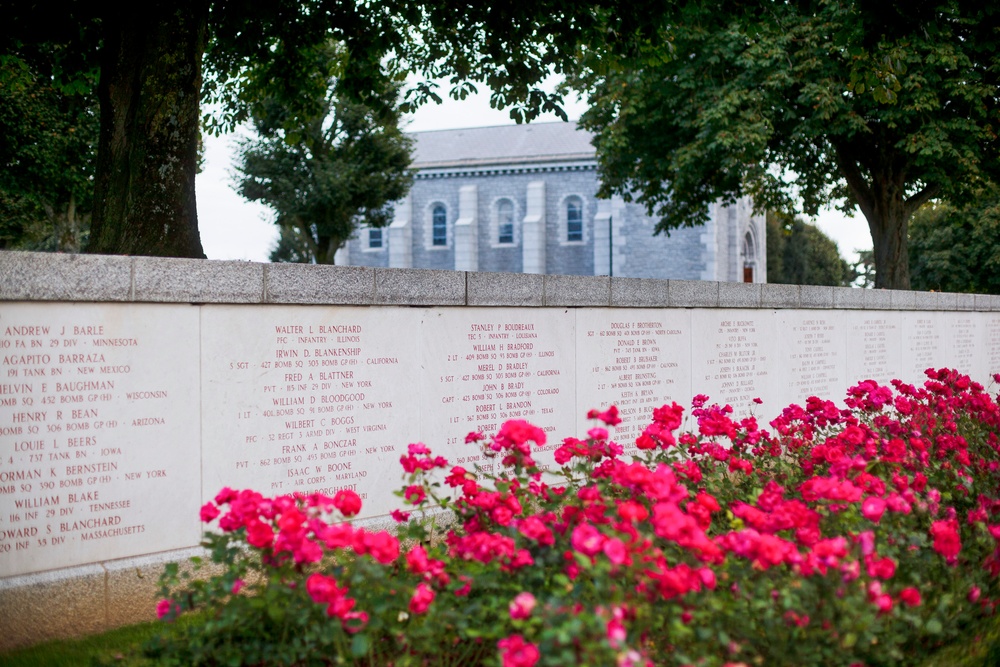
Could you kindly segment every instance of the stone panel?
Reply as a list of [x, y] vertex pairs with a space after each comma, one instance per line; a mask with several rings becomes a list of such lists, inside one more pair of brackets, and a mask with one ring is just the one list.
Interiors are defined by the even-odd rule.
[[577, 312], [576, 348], [579, 360], [576, 377], [579, 433], [583, 433], [595, 423], [582, 420], [589, 409], [604, 409], [613, 404], [618, 407], [622, 423], [611, 430], [615, 440], [625, 448], [626, 455], [636, 453], [635, 440], [650, 421], [653, 409], [674, 401], [688, 407], [691, 397], [691, 313], [685, 310], [649, 309], [582, 309]]
[[777, 314], [778, 343], [776, 347], [777, 365], [780, 376], [778, 405], [783, 406], [793, 403], [802, 405], [809, 396], [816, 396], [825, 400], [837, 399], [847, 384], [844, 337], [848, 330], [845, 320], [840, 313], [824, 311], [782, 311]]
[[999, 388], [992, 380], [994, 374], [1000, 374], [1000, 313], [981, 313], [982, 325], [985, 374], [977, 379], [986, 386], [992, 387], [994, 395]]
[[[847, 372], [846, 379], [848, 384], [855, 384], [860, 381], [870, 379], [888, 387], [891, 380], [901, 377], [903, 359], [900, 343], [902, 336], [901, 325], [903, 314], [892, 311], [852, 312], [847, 319], [847, 328], [845, 336], [847, 363]], [[841, 394], [848, 388], [846, 384], [838, 389]]]
[[398, 308], [310, 307], [274, 306], [252, 308], [221, 306], [204, 308], [202, 322], [202, 410], [203, 452], [202, 499], [209, 500], [223, 487], [251, 488], [266, 494], [319, 491], [333, 496], [340, 488], [356, 490], [364, 502], [362, 517], [388, 513], [395, 498], [388, 492], [399, 485], [398, 459], [408, 443], [419, 438], [419, 414], [414, 408], [414, 389], [420, 386], [420, 310]]
[[903, 312], [901, 344], [903, 355], [901, 372], [899, 379], [909, 384], [921, 385], [926, 379], [924, 371], [930, 367], [941, 368], [941, 362], [947, 352], [947, 326], [940, 313], [922, 312]]
[[198, 309], [187, 305], [121, 304], [33, 304], [7, 304], [0, 312], [0, 328], [3, 332], [0, 372], [0, 460], [0, 577], [65, 567], [196, 545], [201, 535], [194, 521], [198, 508], [199, 394], [191, 379], [198, 377]]
[[424, 372], [419, 378], [421, 415], [422, 419], [421, 438], [433, 451], [470, 470], [476, 464], [496, 473], [498, 462], [491, 452], [464, 443], [464, 436], [473, 430], [491, 437], [506, 420], [523, 419], [543, 429], [550, 440], [535, 459], [540, 463], [552, 464], [551, 452], [559, 445], [558, 439], [573, 432], [576, 408], [574, 370], [577, 364], [574, 341], [575, 315], [567, 309], [469, 309], [430, 309], [422, 322]]
[[692, 392], [709, 396], [711, 403], [730, 404], [738, 414], [745, 414], [753, 405], [753, 399], [760, 398], [764, 403], [764, 412], [780, 410], [780, 394], [777, 327], [774, 311], [701, 309], [692, 311]]

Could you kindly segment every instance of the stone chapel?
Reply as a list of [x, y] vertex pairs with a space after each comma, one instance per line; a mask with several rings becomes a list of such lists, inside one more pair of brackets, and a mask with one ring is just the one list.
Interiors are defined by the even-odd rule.
[[590, 134], [577, 128], [575, 123], [554, 122], [413, 133], [415, 180], [409, 196], [395, 204], [395, 219], [387, 229], [361, 228], [335, 257], [339, 265], [581, 275], [605, 275], [646, 278], [752, 282], [767, 282], [764, 215], [753, 215], [751, 200], [742, 199], [732, 205], [712, 204], [705, 226], [673, 230], [669, 235], [653, 235], [656, 219], [646, 215], [644, 208], [616, 197], [606, 201], [596, 198], [599, 181], [596, 158]]

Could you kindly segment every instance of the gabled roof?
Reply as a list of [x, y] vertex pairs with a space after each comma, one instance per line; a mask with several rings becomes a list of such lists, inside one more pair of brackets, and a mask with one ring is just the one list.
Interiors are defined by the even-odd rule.
[[418, 132], [411, 135], [416, 140], [412, 167], [420, 169], [573, 161], [595, 159], [595, 150], [591, 144], [591, 133], [577, 129], [576, 122], [549, 122], [528, 124]]

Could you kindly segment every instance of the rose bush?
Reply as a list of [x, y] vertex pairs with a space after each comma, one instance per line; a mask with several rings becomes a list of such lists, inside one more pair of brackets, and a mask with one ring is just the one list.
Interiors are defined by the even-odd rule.
[[531, 454], [547, 440], [545, 432], [524, 421], [508, 421], [493, 438], [470, 433], [468, 446], [482, 445], [501, 457], [502, 473], [495, 475], [451, 465], [423, 444], [411, 444], [401, 461], [406, 476], [395, 534], [353, 525], [347, 520], [361, 510], [354, 492], [266, 497], [254, 491], [225, 489], [201, 510], [202, 521], [219, 526], [204, 542], [221, 573], [194, 577], [168, 567], [159, 614], [168, 621], [189, 610], [204, 610], [198, 621], [162, 638], [154, 651], [166, 664], [245, 665], [571, 665], [903, 665], [957, 637], [1000, 602], [1000, 408], [983, 387], [952, 370], [932, 371], [922, 388], [894, 381], [891, 388], [865, 380], [849, 390], [843, 406], [814, 397], [787, 408], [766, 428], [698, 395], [693, 402], [691, 431], [680, 432], [685, 410], [675, 404], [655, 409], [630, 458], [607, 433], [620, 421], [615, 407], [588, 415], [599, 422], [586, 439], [565, 438], [553, 452], [560, 470], [541, 470]]

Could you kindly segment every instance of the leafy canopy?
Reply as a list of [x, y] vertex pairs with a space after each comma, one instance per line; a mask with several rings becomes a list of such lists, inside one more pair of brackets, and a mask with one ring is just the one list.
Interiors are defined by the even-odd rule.
[[638, 67], [629, 67], [598, 48], [584, 52], [572, 85], [587, 92], [592, 106], [580, 123], [595, 134], [605, 196], [616, 193], [643, 203], [661, 218], [658, 231], [704, 222], [709, 202], [751, 195], [759, 209], [792, 210], [799, 202], [804, 213], [815, 215], [822, 204], [837, 201], [848, 212], [859, 206], [872, 232], [880, 286], [907, 287], [905, 224], [914, 211], [933, 196], [964, 197], [979, 190], [1000, 173], [1000, 144], [997, 139], [1000, 66], [997, 6], [956, 0], [918, 1], [902, 5], [853, 1], [719, 3], [694, 1], [677, 4], [660, 17], [658, 38], [648, 42]]
[[299, 125], [290, 125], [289, 108], [277, 100], [268, 100], [257, 107], [252, 123], [258, 137], [241, 143], [237, 190], [250, 201], [260, 201], [274, 210], [282, 234], [271, 260], [325, 263], [333, 263], [335, 253], [361, 224], [371, 227], [385, 227], [391, 220], [391, 202], [403, 198], [410, 187], [411, 140], [399, 129], [398, 85], [386, 84], [372, 107], [358, 102], [347, 96], [337, 77], [343, 54], [339, 47], [329, 46], [325, 65], [317, 71], [327, 73], [327, 87], [311, 107], [317, 110], [311, 117], [291, 116]]
[[994, 191], [990, 197], [962, 206], [955, 206], [946, 202], [935, 202], [915, 213], [909, 227], [910, 261], [913, 288], [921, 290], [990, 294], [1000, 294], [1000, 194]]

